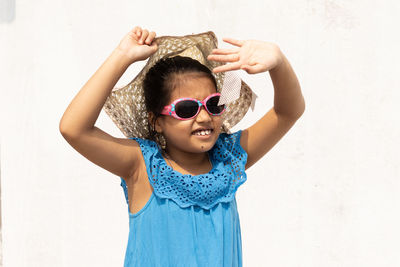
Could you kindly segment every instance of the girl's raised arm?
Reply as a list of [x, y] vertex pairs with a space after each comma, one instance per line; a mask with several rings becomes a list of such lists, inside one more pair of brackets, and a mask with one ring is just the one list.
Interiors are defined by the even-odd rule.
[[157, 50], [157, 44], [153, 41], [156, 33], [143, 30], [139, 27], [136, 27], [125, 36], [117, 47], [83, 87], [74, 98], [67, 108], [60, 122], [59, 127], [60, 132], [72, 147], [89, 160], [103, 168], [125, 179], [130, 178], [139, 161], [140, 150], [137, 143], [133, 140], [122, 138], [116, 138], [106, 133], [94, 125], [106, 100], [116, 83], [129, 66], [131, 64], [137, 61], [146, 59]]
[[253, 40], [242, 41], [229, 38], [225, 38], [222, 40], [238, 47], [230, 49], [215, 49], [207, 59], [211, 60], [230, 63], [216, 68], [215, 67], [214, 72], [226, 71], [242, 69], [251, 74], [259, 73], [269, 71], [274, 87], [274, 105], [260, 120], [250, 127], [242, 132], [241, 144], [249, 156], [246, 165], [246, 169], [250, 167], [271, 149], [289, 130], [303, 113], [305, 109], [305, 103], [302, 95], [300, 86], [296, 76], [288, 61], [281, 51], [278, 46], [272, 43]]

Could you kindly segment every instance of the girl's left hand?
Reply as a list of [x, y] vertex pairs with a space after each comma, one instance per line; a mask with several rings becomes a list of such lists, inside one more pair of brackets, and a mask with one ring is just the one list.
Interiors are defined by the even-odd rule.
[[212, 53], [208, 56], [208, 60], [229, 63], [212, 69], [214, 73], [242, 69], [251, 74], [259, 73], [271, 70], [280, 64], [283, 60], [283, 55], [279, 47], [273, 43], [254, 40], [237, 40], [230, 38], [223, 38], [224, 41], [238, 47], [227, 49], [213, 49]]

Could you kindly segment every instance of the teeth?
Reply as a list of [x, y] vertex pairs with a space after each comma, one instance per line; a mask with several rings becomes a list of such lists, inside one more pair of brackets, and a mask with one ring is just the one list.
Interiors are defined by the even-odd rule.
[[202, 136], [211, 134], [211, 130], [199, 130], [201, 131], [197, 131], [193, 134], [195, 135], [199, 135], [200, 136], [201, 135]]

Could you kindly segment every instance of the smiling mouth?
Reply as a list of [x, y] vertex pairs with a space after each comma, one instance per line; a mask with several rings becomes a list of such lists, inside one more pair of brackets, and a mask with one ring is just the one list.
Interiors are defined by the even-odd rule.
[[211, 129], [204, 129], [202, 130], [198, 130], [193, 132], [192, 135], [201, 136], [205, 136], [209, 135], [214, 131]]

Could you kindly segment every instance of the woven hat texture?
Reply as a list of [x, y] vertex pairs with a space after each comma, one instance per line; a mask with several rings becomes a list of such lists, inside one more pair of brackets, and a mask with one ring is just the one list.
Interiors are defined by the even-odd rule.
[[[142, 85], [146, 74], [160, 59], [172, 57], [177, 55], [190, 57], [197, 60], [211, 70], [218, 66], [223, 65], [223, 63], [206, 60], [207, 56], [211, 53], [212, 49], [217, 48], [217, 39], [214, 33], [210, 31], [204, 33], [182, 36], [165, 36], [159, 37], [154, 40], [158, 46], [157, 50], [148, 60], [145, 66], [131, 82], [122, 88], [114, 88], [108, 97], [103, 107], [104, 111], [112, 120], [127, 138], [137, 137], [147, 139], [149, 138], [148, 123], [148, 113], [146, 109], [143, 89]], [[222, 132], [227, 132], [242, 119], [247, 112], [252, 100], [252, 92], [247, 84], [241, 81], [240, 97], [234, 101], [227, 104], [227, 108], [223, 115], [223, 119]], [[213, 74], [217, 82], [217, 91], [221, 92], [225, 74], [222, 72]]]

